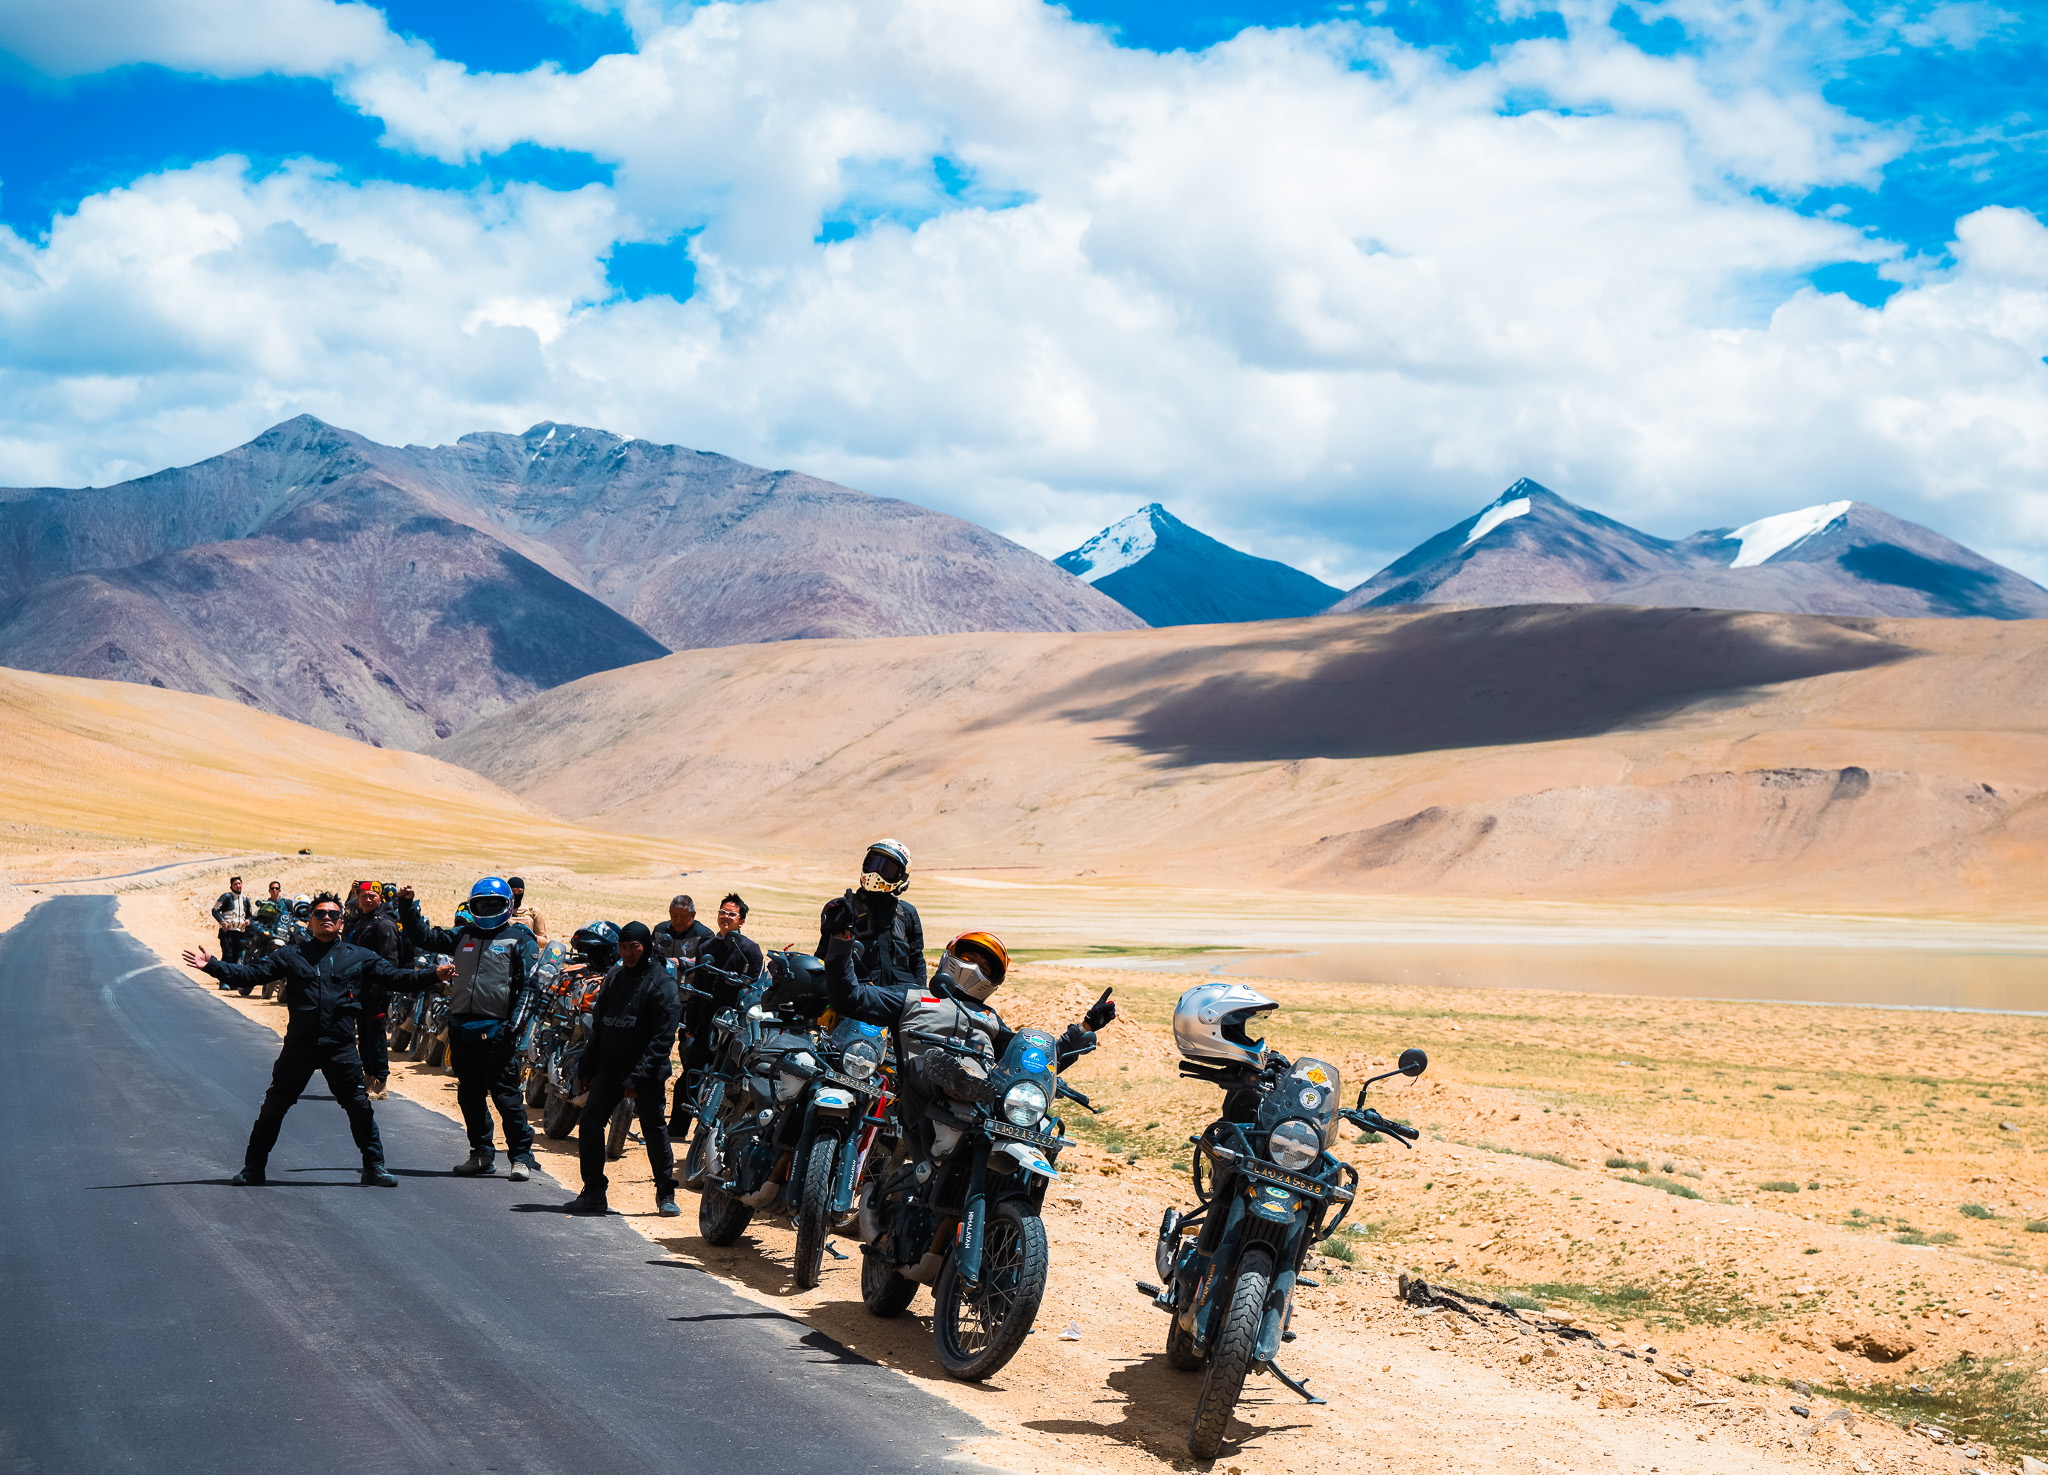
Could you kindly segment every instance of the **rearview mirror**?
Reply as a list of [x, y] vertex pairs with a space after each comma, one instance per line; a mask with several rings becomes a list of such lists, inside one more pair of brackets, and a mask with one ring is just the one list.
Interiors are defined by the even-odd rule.
[[1398, 1060], [1398, 1068], [1401, 1073], [1412, 1078], [1420, 1075], [1426, 1070], [1428, 1063], [1426, 1052], [1419, 1048], [1411, 1048], [1403, 1051]]

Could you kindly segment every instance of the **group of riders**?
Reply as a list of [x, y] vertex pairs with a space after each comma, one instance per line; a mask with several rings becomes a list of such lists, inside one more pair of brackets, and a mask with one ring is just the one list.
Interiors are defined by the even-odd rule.
[[[366, 1185], [394, 1187], [370, 1101], [385, 1089], [385, 997], [409, 994], [436, 1010], [471, 1151], [453, 1174], [494, 1175], [500, 1123], [512, 1182], [537, 1172], [527, 1105], [540, 1103], [551, 1135], [578, 1129], [583, 1185], [566, 1212], [608, 1213], [606, 1161], [624, 1150], [628, 1120], [638, 1117], [660, 1215], [676, 1216], [679, 1187], [698, 1193], [700, 1233], [709, 1244], [733, 1244], [756, 1211], [784, 1212], [794, 1225], [797, 1285], [817, 1285], [827, 1229], [852, 1230], [861, 1250], [861, 1296], [871, 1314], [894, 1317], [929, 1286], [935, 1351], [952, 1376], [980, 1380], [1006, 1364], [1028, 1336], [1048, 1279], [1043, 1200], [1065, 1138], [1060, 1102], [1095, 1108], [1060, 1076], [1119, 1014], [1109, 990], [1061, 1033], [1007, 1026], [990, 1001], [1012, 968], [1006, 946], [989, 930], [962, 932], [927, 969], [922, 921], [907, 898], [911, 858], [898, 841], [879, 840], [865, 851], [857, 883], [822, 906], [815, 950], [766, 953], [743, 932], [747, 902], [727, 894], [710, 929], [679, 896], [663, 924], [592, 922], [575, 933], [573, 958], [545, 936], [517, 878], [481, 878], [445, 928], [427, 920], [411, 888], [360, 883], [346, 899], [329, 892], [285, 903], [273, 885], [266, 939], [234, 961], [188, 950], [185, 962], [242, 991], [276, 987], [289, 1014], [285, 1036], [235, 1184], [262, 1186], [283, 1118], [317, 1072], [348, 1115]], [[1165, 1213], [1154, 1254], [1160, 1280], [1137, 1288], [1170, 1317], [1165, 1356], [1173, 1368], [1203, 1374], [1188, 1445], [1202, 1459], [1215, 1455], [1248, 1372], [1268, 1372], [1305, 1398], [1319, 1401], [1278, 1366], [1308, 1250], [1338, 1232], [1355, 1198], [1356, 1168], [1331, 1154], [1341, 1124], [1405, 1146], [1419, 1133], [1343, 1099], [1334, 1063], [1280, 1055], [1246, 1029], [1278, 1002], [1235, 981], [1202, 983], [1183, 994], [1172, 1020], [1181, 1076], [1218, 1086], [1224, 1099], [1191, 1158], [1195, 1208]], [[1422, 1073], [1427, 1057], [1413, 1049], [1375, 1082]]]
[[[268, 898], [252, 905], [239, 961], [188, 950], [184, 960], [232, 989], [277, 988], [288, 1011], [286, 1036], [235, 1184], [262, 1185], [282, 1120], [317, 1072], [349, 1115], [366, 1185], [393, 1186], [370, 1103], [385, 1094], [389, 1066], [383, 1018], [390, 994], [445, 992], [447, 1054], [471, 1151], [456, 1176], [496, 1174], [496, 1127], [501, 1122], [511, 1181], [526, 1181], [538, 1168], [526, 1102], [524, 1047], [543, 1002], [540, 949], [519, 877], [479, 879], [447, 928], [430, 923], [411, 888], [363, 881], [345, 898], [329, 893], [286, 900], [272, 881]], [[576, 1067], [583, 1188], [564, 1210], [583, 1215], [609, 1212], [603, 1129], [623, 1100], [632, 1104], [652, 1166], [658, 1213], [678, 1215], [674, 1146], [691, 1130], [703, 1077], [722, 1041], [714, 1023], [765, 983], [764, 953], [742, 930], [748, 904], [730, 894], [721, 901], [716, 931], [703, 925], [681, 897], [660, 925], [594, 923], [575, 934], [578, 960], [602, 968]], [[986, 1060], [1000, 1057], [1013, 1035], [988, 1000], [1010, 971], [1009, 951], [990, 930], [961, 933], [928, 970], [921, 917], [907, 897], [911, 858], [901, 842], [885, 838], [867, 848], [857, 884], [823, 905], [816, 951], [832, 1015], [880, 1028], [892, 1045], [899, 1157], [929, 1143], [923, 1120], [935, 1105], [988, 1099]], [[1107, 994], [1056, 1042], [1059, 1069], [1090, 1048], [1118, 1009]], [[968, 1047], [929, 1050], [924, 1041], [939, 1036]], [[422, 968], [413, 959], [430, 953], [446, 960]], [[672, 1054], [681, 1059], [669, 1102]]]

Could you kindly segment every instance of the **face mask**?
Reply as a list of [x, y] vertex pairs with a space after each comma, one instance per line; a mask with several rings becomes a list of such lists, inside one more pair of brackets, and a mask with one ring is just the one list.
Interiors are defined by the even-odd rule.
[[937, 972], [949, 979], [956, 991], [977, 1002], [985, 1001], [998, 985], [996, 981], [989, 978], [974, 964], [949, 953], [941, 961]]

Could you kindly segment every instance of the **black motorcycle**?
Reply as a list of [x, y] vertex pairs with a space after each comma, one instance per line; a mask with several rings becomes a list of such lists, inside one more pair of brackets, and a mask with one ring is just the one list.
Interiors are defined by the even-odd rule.
[[938, 1102], [926, 1114], [932, 1134], [930, 1157], [904, 1166], [863, 1193], [860, 1208], [863, 1301], [872, 1315], [891, 1318], [907, 1308], [921, 1283], [934, 1286], [934, 1348], [942, 1365], [955, 1377], [976, 1382], [996, 1372], [1014, 1356], [1032, 1327], [1045, 1289], [1050, 1259], [1041, 1210], [1060, 1149], [1072, 1145], [1051, 1108], [1063, 1095], [1092, 1110], [1085, 1096], [1058, 1079], [1054, 1037], [1041, 1029], [1016, 1031], [1000, 1059], [991, 1063], [978, 1050], [938, 1036], [913, 1032], [905, 1038], [971, 1058], [986, 1068], [994, 1104]]
[[845, 1018], [817, 1038], [818, 1067], [808, 1083], [802, 1107], [806, 1117], [793, 1160], [791, 1196], [796, 1233], [795, 1280], [806, 1290], [820, 1283], [826, 1235], [851, 1221], [860, 1187], [887, 1158], [894, 1141], [891, 1082], [885, 1067], [889, 1045], [881, 1027]]
[[1309, 1247], [1337, 1232], [1354, 1201], [1358, 1172], [1328, 1151], [1341, 1121], [1407, 1145], [1421, 1133], [1388, 1121], [1364, 1105], [1367, 1087], [1395, 1076], [1418, 1077], [1428, 1066], [1423, 1050], [1403, 1051], [1396, 1070], [1369, 1079], [1359, 1090], [1356, 1108], [1342, 1108], [1339, 1072], [1328, 1062], [1268, 1052], [1261, 1066], [1180, 1063], [1180, 1075], [1213, 1083], [1227, 1091], [1224, 1114], [1193, 1140], [1192, 1174], [1199, 1207], [1185, 1216], [1170, 1208], [1162, 1220], [1155, 1254], [1165, 1287], [1139, 1281], [1138, 1288], [1171, 1316], [1165, 1355], [1170, 1366], [1185, 1371], [1207, 1370], [1192, 1421], [1187, 1447], [1198, 1460], [1215, 1457], [1248, 1372], [1267, 1371], [1310, 1403], [1322, 1402], [1274, 1361], [1290, 1322], [1296, 1285]]

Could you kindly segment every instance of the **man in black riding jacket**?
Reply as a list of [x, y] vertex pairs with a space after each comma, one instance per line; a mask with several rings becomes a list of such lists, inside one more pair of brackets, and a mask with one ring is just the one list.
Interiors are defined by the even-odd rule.
[[398, 910], [407, 935], [421, 949], [451, 955], [456, 972], [448, 991], [449, 1060], [457, 1078], [457, 1098], [471, 1145], [471, 1156], [452, 1170], [459, 1176], [480, 1176], [495, 1173], [494, 1131], [487, 1100], [502, 1117], [512, 1182], [524, 1181], [539, 1168], [532, 1155], [533, 1131], [526, 1115], [517, 1038], [539, 1001], [534, 981], [539, 965], [539, 946], [529, 929], [511, 920], [513, 896], [505, 879], [493, 876], [479, 879], [464, 906], [471, 919], [459, 928], [439, 929], [426, 922], [409, 886], [398, 892]]
[[283, 1119], [317, 1070], [349, 1117], [351, 1132], [362, 1159], [361, 1182], [367, 1186], [396, 1187], [397, 1179], [386, 1170], [380, 1136], [368, 1098], [356, 1041], [362, 989], [370, 983], [391, 991], [416, 992], [453, 976], [452, 965], [407, 971], [340, 939], [342, 903], [332, 892], [316, 897], [307, 919], [311, 937], [281, 946], [257, 964], [241, 965], [215, 959], [202, 949], [184, 952], [184, 963], [237, 986], [281, 981], [289, 1025], [246, 1150], [244, 1167], [232, 1181], [239, 1186], [265, 1185], [268, 1156], [276, 1142]]
[[[726, 979], [701, 970], [679, 974], [679, 984], [685, 988], [684, 1023], [681, 1054], [682, 1062], [668, 1128], [672, 1141], [683, 1141], [694, 1118], [694, 1096], [698, 1073], [710, 1062], [713, 1043], [712, 1021], [720, 1011], [736, 1006], [745, 983], [759, 979], [766, 959], [759, 945], [740, 931], [750, 907], [736, 892], [722, 898], [717, 915], [718, 933], [698, 949], [694, 960], [733, 976]], [[695, 965], [687, 960], [678, 967], [687, 969]]]
[[669, 904], [667, 921], [657, 924], [652, 931], [653, 949], [670, 963], [679, 978], [688, 961], [693, 961], [704, 945], [714, 937], [713, 930], [698, 920], [693, 898], [679, 893]]
[[927, 971], [921, 919], [915, 906], [902, 897], [910, 885], [910, 862], [905, 846], [891, 838], [872, 843], [864, 856], [859, 883], [827, 906], [815, 955], [825, 958], [831, 938], [843, 930], [850, 931], [855, 947], [855, 968], [863, 978], [920, 987], [925, 983]]
[[[394, 966], [406, 966], [399, 927], [391, 912], [383, 906], [382, 888], [375, 882], [365, 881], [357, 883], [355, 916], [344, 925], [344, 941], [375, 953]], [[372, 982], [363, 990], [361, 1011], [358, 1022], [359, 1048], [371, 1100], [385, 1099], [389, 1072], [389, 996], [380, 986]]]
[[653, 1173], [658, 1212], [665, 1217], [677, 1216], [673, 1152], [663, 1116], [664, 1086], [682, 1009], [676, 983], [663, 959], [653, 950], [650, 929], [636, 920], [620, 930], [619, 961], [607, 973], [591, 1012], [590, 1035], [576, 1067], [580, 1094], [585, 1094], [579, 1126], [579, 1157], [584, 1187], [565, 1208], [568, 1213], [600, 1215], [607, 1212], [606, 1138], [609, 1122], [621, 1099], [633, 1101]]

